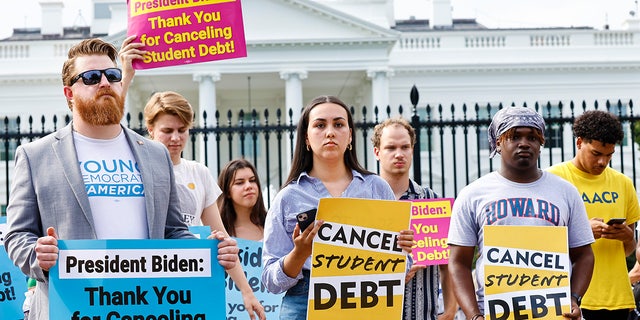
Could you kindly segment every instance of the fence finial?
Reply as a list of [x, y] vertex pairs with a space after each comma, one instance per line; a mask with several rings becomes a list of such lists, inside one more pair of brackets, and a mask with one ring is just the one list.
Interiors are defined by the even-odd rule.
[[413, 85], [411, 90], [410, 95], [411, 104], [416, 108], [419, 100], [419, 93], [417, 88], [416, 85]]

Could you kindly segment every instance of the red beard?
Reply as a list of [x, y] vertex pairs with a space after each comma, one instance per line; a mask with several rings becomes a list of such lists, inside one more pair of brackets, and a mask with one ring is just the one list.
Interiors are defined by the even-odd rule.
[[74, 98], [74, 105], [81, 118], [90, 125], [101, 126], [119, 124], [124, 114], [124, 97], [118, 95], [110, 88], [103, 88], [98, 90], [94, 98], [89, 100], [89, 99]]

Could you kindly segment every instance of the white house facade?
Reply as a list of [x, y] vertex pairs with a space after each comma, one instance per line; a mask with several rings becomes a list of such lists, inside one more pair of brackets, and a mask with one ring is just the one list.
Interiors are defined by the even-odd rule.
[[[296, 122], [303, 105], [317, 95], [336, 95], [356, 108], [356, 118], [375, 119], [371, 111], [365, 116], [358, 114], [361, 106], [385, 108], [391, 106], [392, 114], [397, 114], [398, 105], [411, 110], [409, 93], [414, 84], [420, 91], [419, 108], [442, 105], [449, 116], [462, 117], [462, 105], [480, 105], [482, 113], [487, 104], [535, 104], [568, 105], [570, 101], [603, 104], [607, 101], [640, 102], [640, 20], [631, 17], [624, 28], [599, 30], [588, 27], [525, 29], [487, 29], [472, 19], [452, 20], [450, 0], [431, 0], [434, 15], [428, 20], [393, 21], [393, 0], [246, 0], [242, 3], [247, 49], [245, 58], [138, 71], [127, 98], [127, 111], [138, 114], [152, 92], [170, 90], [180, 92], [189, 100], [199, 114], [254, 109], [285, 108], [294, 110], [291, 121]], [[69, 114], [63, 94], [60, 72], [69, 47], [86, 37], [99, 36], [119, 46], [126, 34], [126, 1], [93, 0], [94, 10], [91, 26], [68, 26], [61, 19], [62, 1], [41, 0], [43, 23], [42, 29], [16, 29], [13, 36], [0, 41], [0, 115], [11, 118], [64, 116]], [[368, 167], [375, 166], [370, 155]], [[571, 132], [565, 132], [566, 138], [571, 140]]]

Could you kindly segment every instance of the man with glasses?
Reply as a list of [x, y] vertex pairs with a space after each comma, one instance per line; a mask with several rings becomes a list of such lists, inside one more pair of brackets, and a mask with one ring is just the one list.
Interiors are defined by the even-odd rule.
[[[15, 169], [7, 211], [8, 231], [4, 237], [5, 247], [11, 259], [26, 274], [38, 281], [29, 319], [49, 319], [48, 292], [48, 270], [56, 264], [58, 257], [57, 239], [134, 239], [195, 238], [181, 220], [171, 160], [165, 146], [147, 139], [120, 125], [124, 110], [124, 99], [121, 70], [116, 67], [117, 50], [114, 46], [99, 39], [87, 39], [71, 48], [61, 71], [65, 97], [72, 112], [72, 122], [67, 126], [41, 139], [21, 146], [16, 150]], [[216, 236], [221, 242], [218, 252], [218, 259], [223, 267], [230, 269], [236, 264], [238, 249], [234, 241], [217, 232]]]

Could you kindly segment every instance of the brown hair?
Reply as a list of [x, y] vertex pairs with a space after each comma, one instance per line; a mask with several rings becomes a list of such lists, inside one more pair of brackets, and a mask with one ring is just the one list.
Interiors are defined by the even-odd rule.
[[397, 118], [389, 118], [385, 120], [381, 123], [375, 126], [374, 129], [373, 135], [371, 139], [374, 147], [379, 148], [380, 146], [380, 141], [383, 129], [390, 126], [397, 125], [404, 127], [408, 132], [411, 142], [411, 146], [414, 146], [416, 142], [416, 134], [414, 129], [408, 121], [403, 118], [399, 117]]
[[264, 228], [267, 212], [264, 204], [259, 177], [254, 166], [248, 160], [242, 159], [237, 159], [231, 161], [222, 169], [218, 178], [218, 184], [222, 191], [222, 195], [219, 199], [219, 205], [221, 217], [225, 228], [230, 236], [235, 236], [235, 224], [237, 217], [230, 194], [231, 186], [233, 185], [235, 177], [237, 171], [244, 168], [250, 168], [256, 178], [256, 182], [258, 189], [258, 195], [256, 203], [253, 207], [250, 215], [250, 219], [253, 224]]
[[172, 91], [166, 91], [162, 92], [156, 92], [150, 97], [144, 109], [144, 113], [145, 123], [148, 130], [153, 126], [159, 115], [168, 114], [176, 116], [181, 120], [183, 124], [189, 128], [192, 126], [194, 117], [194, 112], [189, 102], [180, 94]]

